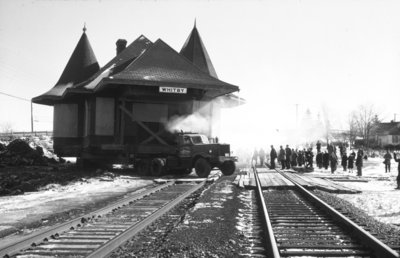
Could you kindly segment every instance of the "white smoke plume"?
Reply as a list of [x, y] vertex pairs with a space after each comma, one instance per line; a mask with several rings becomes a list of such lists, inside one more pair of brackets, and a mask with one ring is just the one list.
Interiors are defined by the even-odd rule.
[[166, 129], [170, 132], [182, 131], [187, 132], [205, 133], [209, 131], [209, 121], [207, 118], [203, 116], [198, 113], [196, 113], [186, 116], [175, 116], [170, 119], [166, 124]]

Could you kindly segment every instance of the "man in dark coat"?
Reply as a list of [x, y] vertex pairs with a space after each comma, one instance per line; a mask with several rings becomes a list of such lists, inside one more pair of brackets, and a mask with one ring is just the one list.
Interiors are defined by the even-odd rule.
[[329, 154], [326, 150], [325, 153], [323, 155], [323, 166], [325, 169], [326, 170], [328, 169], [329, 165]]
[[336, 154], [333, 152], [332, 151], [330, 158], [331, 172], [332, 174], [336, 171], [337, 167], [338, 160]]
[[321, 169], [323, 166], [323, 153], [319, 151], [316, 156], [316, 163], [318, 168]]
[[397, 187], [396, 189], [400, 190], [400, 155], [399, 153], [395, 154], [397, 153], [394, 153], [394, 161], [397, 162], [398, 162], [398, 170], [397, 183]]
[[353, 172], [354, 164], [355, 157], [356, 155], [354, 151], [351, 151], [353, 152], [349, 155], [348, 160], [348, 168], [350, 173], [352, 173]]
[[317, 153], [320, 153], [321, 151], [321, 144], [319, 140], [318, 140], [316, 144], [317, 149]]
[[357, 176], [362, 176], [363, 159], [363, 151], [360, 149], [357, 154], [356, 161], [357, 172]]
[[288, 170], [291, 166], [291, 158], [292, 152], [289, 146], [290, 145], [286, 145], [285, 151], [286, 155], [286, 167]]
[[313, 168], [313, 155], [312, 148], [309, 148], [306, 153], [306, 163], [305, 167], [308, 168]]
[[386, 173], [390, 172], [388, 173], [390, 173], [391, 165], [391, 161], [392, 157], [390, 153], [389, 154], [389, 150], [387, 150], [386, 154], [384, 156], [385, 172]]
[[285, 159], [286, 158], [285, 151], [281, 145], [280, 148], [278, 158], [279, 162], [281, 163], [282, 169], [285, 169], [286, 164]]
[[297, 166], [297, 157], [298, 155], [297, 150], [296, 152], [293, 148], [292, 150], [291, 161], [291, 166], [293, 167]]
[[343, 168], [343, 171], [347, 171], [347, 165], [348, 159], [346, 151], [345, 150], [342, 156], [341, 164]]
[[271, 145], [270, 158], [271, 169], [275, 169], [275, 160], [277, 157], [277, 153], [273, 146], [274, 145]]

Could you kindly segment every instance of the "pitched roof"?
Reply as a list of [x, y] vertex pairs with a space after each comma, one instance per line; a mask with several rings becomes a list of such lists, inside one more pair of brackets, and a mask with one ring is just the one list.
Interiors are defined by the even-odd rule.
[[99, 71], [99, 65], [96, 58], [87, 36], [85, 32], [86, 30], [84, 27], [84, 31], [73, 52], [65, 68], [58, 81], [54, 87], [45, 93], [32, 99], [33, 103], [44, 104], [52, 104], [54, 100], [61, 99], [65, 91], [69, 88], [82, 82], [86, 80]]
[[182, 56], [160, 39], [159, 38], [156, 42], [124, 69], [120, 72], [105, 78], [98, 85], [91, 85], [95, 88], [89, 87], [96, 91], [100, 90], [110, 84], [140, 85], [149, 86], [166, 86], [192, 88], [205, 90], [205, 95], [212, 98], [239, 90], [237, 86], [226, 83], [217, 79], [202, 71], [188, 60]]
[[[91, 79], [91, 80], [96, 78], [102, 74], [106, 73], [110, 70], [109, 75], [112, 75], [121, 71], [139, 56], [146, 51], [149, 47], [153, 45], [151, 41], [143, 35], [141, 35], [120, 53], [116, 56], [97, 72]], [[87, 88], [89, 87], [84, 87]]]
[[392, 122], [388, 123], [378, 123], [373, 129], [373, 133], [374, 133], [378, 135], [400, 135], [400, 122]]
[[189, 60], [196, 66], [203, 71], [216, 78], [218, 78], [215, 70], [207, 51], [203, 43], [195, 24], [190, 34], [182, 48], [180, 54], [184, 56]]

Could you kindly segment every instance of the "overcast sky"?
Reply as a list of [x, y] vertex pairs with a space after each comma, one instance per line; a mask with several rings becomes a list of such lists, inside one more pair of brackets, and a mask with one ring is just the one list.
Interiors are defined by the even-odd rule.
[[[250, 123], [263, 132], [291, 125], [296, 118], [296, 103], [300, 117], [308, 107], [313, 114], [328, 115], [338, 129], [345, 129], [347, 114], [361, 104], [369, 103], [374, 105], [386, 122], [393, 119], [395, 112], [400, 121], [400, 1], [378, 0], [331, 0], [283, 1], [279, 0], [241, 1], [100, 1], [0, 0], [0, 92], [28, 99], [41, 94], [52, 88], [59, 78], [82, 33], [84, 22], [87, 27], [87, 34], [100, 65], [105, 65], [115, 54], [115, 41], [120, 38], [128, 39], [128, 44], [142, 34], [154, 42], [160, 38], [176, 50], [180, 50], [193, 27], [194, 19], [197, 18], [197, 27], [220, 79], [240, 87], [240, 96], [247, 100], [247, 104], [238, 109], [225, 112], [228, 128], [235, 123], [240, 130], [248, 128]], [[30, 130], [30, 103], [0, 94], [0, 124], [11, 124], [14, 130]], [[35, 130], [52, 129], [52, 108], [34, 104]], [[240, 119], [232, 120], [238, 114]]]

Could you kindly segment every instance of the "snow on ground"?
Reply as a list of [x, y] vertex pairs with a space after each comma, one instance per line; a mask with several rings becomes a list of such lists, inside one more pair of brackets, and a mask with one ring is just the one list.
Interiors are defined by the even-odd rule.
[[153, 181], [149, 179], [143, 179], [127, 176], [117, 176], [115, 178], [104, 176], [94, 178], [86, 179], [63, 186], [53, 184], [48, 186], [40, 191], [36, 192], [28, 192], [22, 195], [12, 196], [6, 196], [0, 197], [0, 231], [8, 228], [12, 228], [17, 224], [24, 223], [29, 223], [40, 220], [54, 214], [84, 207], [89, 204], [98, 202], [104, 199], [124, 194], [145, 185], [151, 184]]
[[[391, 173], [385, 173], [385, 168], [382, 158], [369, 158], [368, 160], [364, 160], [364, 166], [362, 172], [362, 179], [367, 179], [369, 182], [336, 182], [351, 188], [360, 190], [363, 192], [359, 194], [338, 194], [337, 196], [348, 201], [357, 207], [363, 210], [371, 216], [384, 223], [396, 224], [396, 225], [400, 226], [400, 190], [396, 190], [397, 185], [396, 178], [398, 174], [397, 165], [397, 162], [391, 162]], [[356, 177], [356, 169], [352, 173], [344, 172], [341, 166], [338, 166], [338, 168], [334, 175], [343, 176], [349, 175]], [[330, 170], [317, 169], [311, 174], [318, 175], [331, 175]]]

